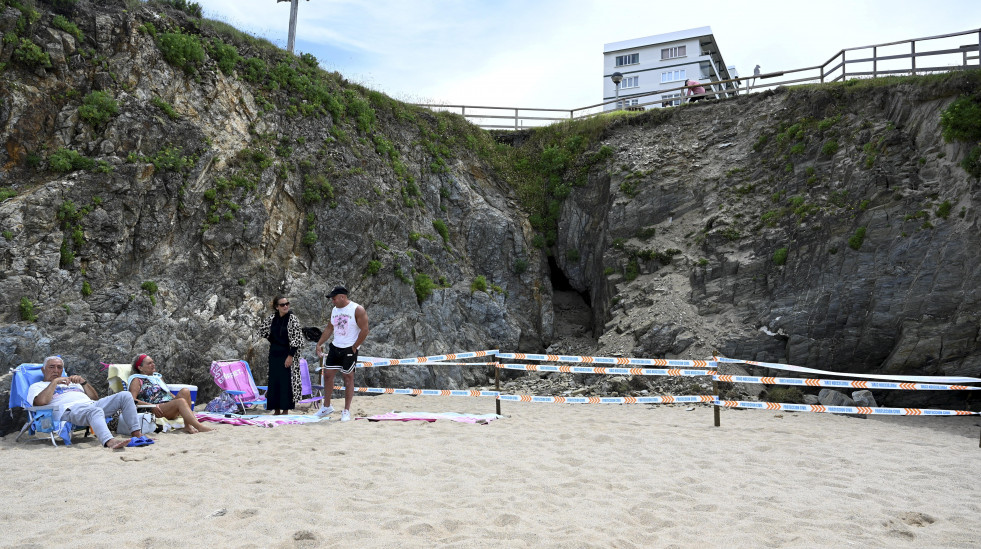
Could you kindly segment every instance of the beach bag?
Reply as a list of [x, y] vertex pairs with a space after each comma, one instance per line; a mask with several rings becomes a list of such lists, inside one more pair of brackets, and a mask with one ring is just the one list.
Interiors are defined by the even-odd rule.
[[142, 434], [148, 434], [156, 432], [157, 428], [156, 419], [153, 413], [139, 413], [139, 427]]
[[205, 411], [210, 412], [223, 414], [237, 411], [239, 407], [238, 403], [235, 402], [233, 398], [226, 393], [223, 393], [210, 401], [206, 406]]

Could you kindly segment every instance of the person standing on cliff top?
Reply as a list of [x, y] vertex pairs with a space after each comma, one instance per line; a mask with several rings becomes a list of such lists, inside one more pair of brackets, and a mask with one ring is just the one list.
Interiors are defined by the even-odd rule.
[[[320, 417], [326, 417], [334, 411], [330, 403], [331, 395], [333, 391], [335, 374], [340, 370], [344, 381], [345, 391], [345, 405], [340, 421], [345, 422], [351, 420], [350, 409], [354, 392], [354, 375], [359, 349], [369, 333], [368, 318], [364, 307], [348, 299], [348, 290], [342, 286], [336, 286], [328, 295], [334, 305], [331, 315], [330, 323], [326, 326], [316, 346], [317, 355], [324, 358], [323, 370], [325, 377], [325, 405], [316, 413]], [[325, 357], [323, 345], [333, 333], [333, 340]]]

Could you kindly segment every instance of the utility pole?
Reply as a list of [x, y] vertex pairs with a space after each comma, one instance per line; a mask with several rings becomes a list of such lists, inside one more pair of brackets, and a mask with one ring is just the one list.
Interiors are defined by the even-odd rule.
[[295, 40], [296, 26], [299, 0], [275, 0], [278, 2], [291, 2], [291, 8], [289, 25], [289, 29], [287, 50], [291, 53], [293, 53]]

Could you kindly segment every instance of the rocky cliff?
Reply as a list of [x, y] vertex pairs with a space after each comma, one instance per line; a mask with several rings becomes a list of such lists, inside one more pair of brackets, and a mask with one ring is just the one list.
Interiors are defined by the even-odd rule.
[[[0, 19], [0, 30], [15, 38], [5, 40], [1, 56], [8, 64], [0, 79], [0, 134], [4, 143], [0, 218], [0, 369], [60, 353], [70, 368], [97, 379], [99, 362], [129, 362], [139, 351], [153, 354], [167, 376], [198, 384], [206, 396], [212, 388], [206, 367], [214, 359], [248, 356], [260, 378], [264, 369], [266, 344], [251, 335], [275, 294], [288, 295], [303, 325], [323, 326], [330, 313], [325, 293], [342, 282], [369, 312], [372, 333], [364, 354], [395, 357], [490, 348], [540, 347], [551, 334], [551, 292], [543, 254], [528, 244], [530, 230], [512, 193], [478, 153], [495, 145], [490, 136], [455, 117], [403, 105], [319, 69], [311, 56], [295, 57], [265, 42], [156, 3], [81, 1], [55, 10], [8, 1]], [[464, 386], [487, 376], [487, 371], [442, 369], [440, 387]], [[420, 367], [398, 371], [399, 378], [416, 386], [435, 386], [437, 369]], [[372, 383], [386, 383], [391, 369], [370, 372]], [[485, 291], [471, 290], [476, 280], [487, 280]]]
[[[330, 312], [326, 290], [343, 282], [370, 314], [371, 332], [364, 354], [399, 357], [490, 348], [704, 358], [714, 351], [743, 358], [789, 362], [823, 369], [981, 376], [977, 178], [960, 167], [972, 145], [942, 139], [940, 115], [957, 97], [978, 97], [977, 72], [872, 84], [862, 82], [783, 90], [661, 111], [604, 116], [520, 135], [491, 135], [454, 116], [408, 106], [321, 70], [310, 55], [295, 57], [262, 40], [160, 3], [1, 0], [0, 150], [0, 370], [60, 353], [73, 369], [97, 380], [99, 362], [129, 362], [137, 352], [152, 353], [167, 378], [200, 385], [204, 398], [213, 392], [206, 368], [212, 359], [247, 356], [262, 380], [266, 346], [251, 334], [275, 294], [288, 295], [303, 325], [323, 325]], [[486, 370], [415, 367], [368, 371], [361, 383], [452, 388], [486, 382]], [[553, 284], [581, 300], [582, 306], [557, 310], [572, 322], [553, 320]], [[580, 325], [575, 341], [555, 335], [553, 325]]]

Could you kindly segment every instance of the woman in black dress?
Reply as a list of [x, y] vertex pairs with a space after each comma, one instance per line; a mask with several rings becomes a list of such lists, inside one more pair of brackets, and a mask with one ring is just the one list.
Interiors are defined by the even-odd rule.
[[268, 388], [266, 395], [266, 410], [274, 410], [275, 415], [287, 414], [295, 406], [293, 384], [293, 365], [299, 349], [303, 343], [302, 329], [299, 320], [291, 313], [289, 300], [282, 296], [278, 296], [271, 302], [275, 313], [267, 318], [258, 332], [260, 337], [270, 340]]

